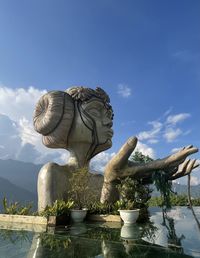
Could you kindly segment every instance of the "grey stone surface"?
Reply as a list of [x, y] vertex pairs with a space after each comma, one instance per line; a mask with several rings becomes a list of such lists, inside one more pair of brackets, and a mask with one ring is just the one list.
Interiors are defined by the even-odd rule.
[[[67, 198], [67, 178], [78, 168], [87, 167], [92, 157], [101, 152], [111, 147], [113, 132], [112, 128], [113, 112], [108, 95], [100, 88], [94, 90], [89, 88], [79, 87], [73, 87], [63, 91], [53, 91], [42, 96], [36, 106], [33, 120], [34, 124], [35, 130], [43, 135], [43, 144], [50, 148], [62, 148], [70, 151], [70, 158], [68, 163], [64, 167], [54, 163], [48, 163], [41, 168], [38, 178], [38, 207], [39, 211], [43, 210], [47, 205], [51, 205], [57, 199], [63, 199]], [[119, 151], [108, 163], [105, 170], [104, 178], [104, 182], [102, 190], [101, 202], [115, 202], [118, 198], [118, 192], [116, 187], [116, 183], [118, 179], [130, 176], [137, 179], [142, 178], [147, 180], [151, 179], [152, 171], [159, 170], [164, 170], [168, 175], [168, 180], [173, 180], [191, 173], [192, 170], [198, 166], [195, 160], [186, 160], [187, 156], [198, 151], [198, 149], [192, 146], [184, 148], [178, 152], [165, 158], [156, 160], [147, 164], [135, 164], [128, 161], [129, 157], [134, 150], [137, 144], [137, 137], [131, 137], [122, 147]]]
[[34, 119], [33, 118], [35, 130], [43, 135], [43, 144], [50, 148], [64, 148], [70, 152], [70, 158], [68, 164], [65, 166], [60, 166], [54, 163], [48, 163], [41, 168], [38, 178], [38, 207], [39, 211], [43, 210], [47, 205], [51, 205], [57, 199], [65, 199], [67, 195], [67, 178], [69, 174], [78, 168], [88, 166], [91, 158], [102, 151], [106, 150], [112, 146], [112, 138], [113, 134], [112, 125], [113, 113], [112, 108], [109, 103], [110, 101], [108, 96], [102, 89], [98, 88], [94, 90], [88, 88], [78, 87], [72, 87], [65, 92], [57, 91], [53, 91], [48, 93], [41, 97], [35, 108]]

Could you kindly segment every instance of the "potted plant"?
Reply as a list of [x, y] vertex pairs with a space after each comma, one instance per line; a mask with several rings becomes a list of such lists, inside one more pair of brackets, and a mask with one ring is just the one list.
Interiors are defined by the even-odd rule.
[[87, 205], [89, 193], [88, 189], [89, 189], [88, 185], [89, 179], [89, 173], [87, 169], [88, 168], [82, 168], [72, 173], [70, 180], [69, 178], [70, 188], [70, 190], [68, 196], [73, 202], [74, 203], [73, 208], [72, 210], [71, 208], [71, 217], [74, 222], [81, 222], [85, 219], [87, 212], [86, 203]]
[[119, 185], [118, 184], [118, 188], [120, 195], [120, 200], [115, 204], [118, 206], [121, 219], [123, 220], [125, 224], [130, 224], [135, 223], [139, 215], [139, 212], [137, 198], [137, 185], [136, 181], [130, 178], [131, 177], [126, 177], [128, 178], [123, 179]]
[[73, 206], [73, 201], [56, 200], [51, 207], [47, 205], [45, 209], [41, 212], [40, 211], [40, 216], [43, 216], [47, 218], [48, 220], [48, 226], [65, 225], [69, 222], [70, 210]]

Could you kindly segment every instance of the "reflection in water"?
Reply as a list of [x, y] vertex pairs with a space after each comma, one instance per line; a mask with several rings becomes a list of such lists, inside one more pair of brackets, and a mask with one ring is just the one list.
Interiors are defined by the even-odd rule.
[[73, 226], [71, 226], [69, 231], [70, 233], [70, 235], [75, 236], [77, 236], [83, 234], [87, 232], [87, 228], [86, 224], [82, 222], [83, 223], [75, 223], [71, 225]]
[[18, 244], [23, 245], [23, 242], [27, 242], [27, 241], [31, 243], [31, 240], [29, 234], [25, 231], [19, 231], [7, 230], [3, 229], [5, 230], [0, 230], [0, 237], [1, 241], [9, 242], [13, 244], [20, 243]]
[[192, 175], [188, 174], [188, 197], [189, 207], [191, 210], [195, 220], [200, 231], [200, 223], [194, 211], [191, 198], [191, 186], [190, 182], [191, 180], [191, 176]]
[[163, 221], [162, 225], [165, 226], [168, 232], [167, 235], [168, 243], [168, 247], [173, 250], [174, 250], [179, 253], [184, 253], [184, 251], [181, 242], [186, 237], [182, 234], [179, 238], [176, 234], [174, 219], [168, 216], [166, 209], [163, 209], [162, 212], [163, 217]]
[[132, 240], [140, 239], [141, 235], [141, 228], [137, 225], [139, 224], [124, 224], [121, 229], [121, 238], [124, 239], [134, 239]]
[[[78, 257], [83, 258], [96, 257], [115, 258], [144, 257], [151, 258], [162, 257], [193, 257], [183, 253], [194, 255], [194, 252], [187, 252], [192, 244], [196, 253], [196, 257], [200, 257], [198, 251], [200, 239], [190, 242], [188, 240], [190, 236], [186, 233], [191, 229], [185, 221], [191, 221], [192, 217], [189, 209], [183, 209], [179, 216], [175, 220], [174, 211], [170, 212], [174, 217], [170, 218], [170, 213], [163, 212], [156, 212], [152, 217], [156, 222], [151, 221], [145, 224], [124, 225], [116, 224], [97, 223], [85, 224], [87, 223], [74, 224], [66, 228], [58, 229], [53, 228], [47, 233], [38, 233], [19, 231], [0, 230], [0, 257], [31, 258], [55, 258]], [[159, 238], [165, 233], [165, 242], [159, 242]], [[182, 225], [188, 226], [187, 232]], [[188, 245], [188, 250], [185, 245], [186, 240]], [[169, 248], [164, 248], [165, 245]]]

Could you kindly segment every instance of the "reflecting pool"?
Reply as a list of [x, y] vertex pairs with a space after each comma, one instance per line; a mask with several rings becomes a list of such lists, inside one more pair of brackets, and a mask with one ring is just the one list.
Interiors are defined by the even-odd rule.
[[[49, 228], [48, 233], [44, 232], [31, 231], [19, 230], [10, 230], [0, 229], [0, 257], [5, 258], [17, 257], [18, 258], [50, 258], [73, 257], [93, 257], [100, 258], [104, 257], [108, 258], [127, 257], [163, 257], [200, 257], [200, 229], [190, 209], [183, 207], [175, 207], [166, 214], [157, 208], [150, 209], [150, 221], [145, 224], [135, 224], [131, 226], [123, 225], [119, 223], [85, 223], [73, 224], [64, 228]], [[200, 221], [200, 207], [194, 208], [197, 217]]]

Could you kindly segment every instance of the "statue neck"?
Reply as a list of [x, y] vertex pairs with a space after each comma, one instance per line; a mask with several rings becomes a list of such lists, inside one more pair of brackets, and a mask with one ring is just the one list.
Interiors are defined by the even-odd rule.
[[70, 157], [68, 163], [69, 166], [72, 166], [76, 168], [89, 167], [89, 163], [90, 161], [87, 156], [88, 152], [90, 146], [87, 144], [79, 143], [81, 144], [73, 144], [73, 151], [72, 149], [68, 150], [70, 151]]

